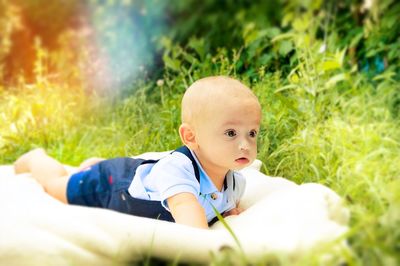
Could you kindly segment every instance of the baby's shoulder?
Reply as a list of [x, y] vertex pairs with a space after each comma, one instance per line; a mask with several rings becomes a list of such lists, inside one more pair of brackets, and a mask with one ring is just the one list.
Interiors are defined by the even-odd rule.
[[158, 171], [164, 171], [171, 172], [172, 170], [172, 173], [179, 172], [185, 174], [190, 174], [194, 173], [194, 172], [191, 160], [185, 155], [181, 153], [177, 152], [172, 152], [159, 160], [153, 167], [153, 170]]
[[166, 156], [158, 161], [151, 169], [145, 179], [147, 184], [153, 184], [150, 186], [154, 186], [155, 191], [159, 191], [164, 197], [172, 191], [177, 192], [193, 191], [197, 195], [199, 188], [199, 183], [196, 178], [191, 160], [184, 155], [176, 152], [174, 152]]

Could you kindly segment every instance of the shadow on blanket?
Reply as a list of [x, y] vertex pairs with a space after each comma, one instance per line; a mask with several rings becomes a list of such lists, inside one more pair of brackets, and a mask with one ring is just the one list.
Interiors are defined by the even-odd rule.
[[[6, 265], [19, 264], [24, 265], [71, 265], [125, 263], [146, 260], [149, 256], [167, 260], [178, 260], [182, 262], [192, 262], [207, 263], [217, 254], [227, 247], [238, 250], [238, 245], [220, 221], [209, 230], [203, 230], [172, 223], [127, 215], [103, 209], [89, 208], [62, 204], [45, 193], [40, 185], [28, 175], [15, 175], [11, 166], [0, 166], [0, 209], [1, 213], [0, 226], [0, 261]], [[240, 205], [247, 210], [238, 216], [232, 216], [225, 218], [240, 243], [243, 252], [248, 262], [256, 262], [273, 253], [283, 253], [293, 259], [321, 244], [335, 240], [346, 232], [349, 215], [348, 210], [342, 206], [340, 197], [327, 187], [313, 183], [298, 185], [285, 179], [268, 177], [258, 171], [261, 162], [257, 161], [252, 166], [242, 170], [247, 180], [247, 187]], [[162, 153], [146, 155], [155, 158]]]

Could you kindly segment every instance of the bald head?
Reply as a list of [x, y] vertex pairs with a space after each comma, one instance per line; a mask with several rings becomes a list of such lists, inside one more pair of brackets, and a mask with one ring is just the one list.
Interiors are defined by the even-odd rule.
[[233, 104], [245, 103], [254, 105], [261, 110], [261, 108], [257, 98], [249, 88], [237, 80], [224, 76], [211, 76], [196, 81], [187, 89], [182, 100], [182, 123], [187, 123], [193, 125], [195, 125], [214, 113], [218, 112], [218, 108], [223, 108]]

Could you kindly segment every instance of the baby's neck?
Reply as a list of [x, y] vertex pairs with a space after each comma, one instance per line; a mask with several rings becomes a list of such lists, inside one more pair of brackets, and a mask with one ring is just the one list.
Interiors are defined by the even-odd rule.
[[218, 191], [222, 191], [224, 183], [225, 178], [227, 173], [227, 171], [216, 171], [214, 172], [208, 171], [205, 169], [206, 172], [217, 189]]

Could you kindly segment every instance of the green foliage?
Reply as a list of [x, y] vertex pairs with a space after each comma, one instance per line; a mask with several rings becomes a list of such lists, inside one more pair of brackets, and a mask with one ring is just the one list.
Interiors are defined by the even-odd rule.
[[269, 1], [254, 1], [242, 0], [234, 1], [230, 0], [226, 1], [218, 1], [208, 0], [200, 2], [198, 1], [190, 0], [185, 2], [175, 1], [171, 1], [166, 10], [170, 14], [172, 27], [169, 31], [169, 35], [178, 43], [185, 45], [194, 37], [206, 39], [208, 47], [212, 53], [216, 52], [219, 48], [226, 47], [228, 50], [242, 46], [245, 42], [242, 36], [244, 30], [250, 22], [259, 27], [278, 26], [281, 18], [282, 6], [282, 2], [277, 0]]

